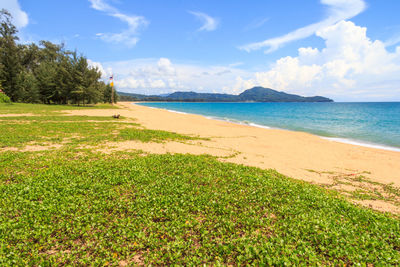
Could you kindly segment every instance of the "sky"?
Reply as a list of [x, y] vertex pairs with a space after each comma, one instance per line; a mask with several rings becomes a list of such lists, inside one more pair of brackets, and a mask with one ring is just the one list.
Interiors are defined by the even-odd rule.
[[48, 40], [57, 43], [64, 43], [67, 49], [77, 51], [87, 57], [91, 66], [96, 67], [102, 72], [104, 81], [113, 73], [117, 91], [146, 94], [163, 94], [178, 91], [190, 91], [238, 94], [254, 86], [261, 86], [306, 96], [322, 95], [338, 101], [400, 101], [400, 0], [241, 0], [74, 0], [0, 0], [0, 7], [9, 10], [19, 31], [20, 43], [28, 43]]

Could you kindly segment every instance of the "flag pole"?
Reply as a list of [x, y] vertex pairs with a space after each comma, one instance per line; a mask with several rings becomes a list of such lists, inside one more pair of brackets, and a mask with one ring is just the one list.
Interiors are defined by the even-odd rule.
[[114, 105], [114, 88], [112, 84], [111, 88], [112, 88], [111, 93], [112, 95], [111, 94], [112, 100], [112, 105]]
[[112, 103], [110, 104], [114, 105], [114, 87], [113, 74], [110, 78], [111, 82], [110, 81], [111, 89], [111, 101]]

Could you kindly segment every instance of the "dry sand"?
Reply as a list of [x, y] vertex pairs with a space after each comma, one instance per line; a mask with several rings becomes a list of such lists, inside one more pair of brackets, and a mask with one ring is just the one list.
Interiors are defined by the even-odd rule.
[[[324, 185], [334, 185], [339, 181], [348, 182], [361, 175], [375, 182], [400, 186], [400, 152], [372, 148], [330, 141], [308, 133], [290, 131], [274, 129], [266, 129], [210, 119], [197, 115], [176, 113], [165, 110], [146, 107], [125, 102], [118, 105], [122, 108], [118, 110], [84, 110], [70, 111], [69, 113], [75, 115], [108, 116], [115, 114], [136, 119], [138, 123], [149, 129], [156, 129], [209, 138], [211, 141], [194, 141], [185, 143], [173, 142], [161, 144], [135, 142], [135, 141], [116, 144], [109, 150], [121, 150], [138, 149], [151, 153], [183, 153], [202, 154], [206, 153], [220, 157], [220, 160], [268, 169], [274, 169], [281, 173], [294, 178]], [[398, 212], [398, 207], [384, 208]]]
[[[271, 168], [291, 177], [319, 183], [330, 183], [326, 178], [335, 174], [354, 175], [360, 174], [386, 184], [393, 183], [400, 187], [400, 152], [372, 148], [330, 141], [308, 133], [290, 131], [274, 129], [266, 129], [209, 119], [198, 115], [173, 113], [165, 110], [146, 107], [129, 103], [120, 103], [121, 110], [84, 110], [70, 111], [69, 113], [76, 115], [105, 116], [111, 116], [117, 113], [126, 117], [135, 118], [140, 124], [149, 129], [157, 129], [179, 133], [211, 138], [210, 141], [195, 142], [187, 146], [186, 154], [199, 149], [205, 153], [214, 154], [218, 151], [226, 151], [225, 156], [238, 154], [225, 160], [266, 169]], [[182, 153], [182, 143], [168, 144], [168, 152], [174, 152], [174, 144], [177, 152]], [[141, 144], [139, 149], [145, 149], [147, 144]], [[217, 154], [221, 157], [221, 152]]]

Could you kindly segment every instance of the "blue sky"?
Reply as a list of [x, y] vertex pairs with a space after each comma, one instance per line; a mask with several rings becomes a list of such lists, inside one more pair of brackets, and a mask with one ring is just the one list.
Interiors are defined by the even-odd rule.
[[36, 42], [43, 39], [59, 43], [63, 41], [68, 49], [76, 49], [87, 57], [93, 66], [98, 67], [105, 78], [112, 73], [116, 76], [116, 84], [119, 91], [152, 94], [185, 91], [239, 93], [253, 86], [263, 86], [283, 91], [305, 95], [324, 95], [339, 101], [400, 101], [400, 19], [398, 15], [400, 0], [309, 0], [305, 1], [285, 0], [276, 1], [268, 0], [142, 0], [0, 0], [0, 7], [10, 10], [20, 31], [21, 42]]

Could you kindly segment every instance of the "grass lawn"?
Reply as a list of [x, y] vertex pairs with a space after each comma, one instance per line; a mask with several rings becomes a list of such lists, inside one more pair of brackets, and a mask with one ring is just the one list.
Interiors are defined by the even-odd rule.
[[55, 105], [33, 104], [18, 103], [4, 104], [0, 103], [0, 114], [21, 114], [25, 113], [42, 114], [46, 114], [65, 110], [88, 109], [117, 109], [117, 106], [115, 106], [108, 104], [89, 105], [85, 106], [69, 105]]
[[[351, 264], [400, 265], [400, 220], [394, 215], [381, 213], [351, 204], [336, 192], [286, 177], [274, 171], [220, 162], [212, 156], [172, 155], [146, 155], [139, 152], [117, 152], [105, 155], [84, 146], [102, 145], [108, 140], [115, 142], [130, 140], [146, 142], [184, 141], [199, 138], [145, 129], [132, 120], [78, 116], [62, 116], [56, 112], [71, 107], [34, 105], [12, 105], [0, 104], [0, 113], [35, 113], [34, 117], [0, 117], [0, 266], [29, 265], [149, 265], [177, 264], [182, 265], [246, 265], [336, 265]], [[63, 143], [61, 148], [42, 151], [9, 151], [9, 147], [22, 148], [30, 144], [45, 145]], [[99, 108], [95, 107], [72, 107], [77, 108]]]

